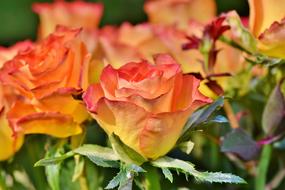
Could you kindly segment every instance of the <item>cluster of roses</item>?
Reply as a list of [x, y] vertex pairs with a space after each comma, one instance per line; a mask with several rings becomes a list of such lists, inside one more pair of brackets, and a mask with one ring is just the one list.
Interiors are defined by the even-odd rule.
[[[146, 2], [144, 7], [149, 19], [147, 23], [135, 25], [124, 23], [120, 26], [105, 26], [99, 29], [98, 25], [103, 12], [103, 5], [79, 1], [71, 2], [60, 1], [49, 4], [40, 3], [34, 4], [33, 9], [40, 17], [39, 37], [36, 42], [25, 41], [8, 48], [0, 48], [0, 130], [0, 160], [8, 159], [20, 148], [26, 134], [47, 134], [55, 137], [64, 138], [82, 133], [83, 122], [93, 117], [107, 134], [117, 134], [123, 142], [146, 158], [155, 159], [167, 153], [175, 144], [189, 116], [198, 108], [212, 102], [210, 92], [216, 96], [216, 87], [226, 90], [228, 85], [227, 78], [243, 69], [245, 63], [242, 59], [242, 52], [218, 41], [218, 37], [227, 30], [226, 35], [242, 43], [241, 34], [233, 26], [231, 30], [225, 25], [231, 25], [231, 18], [238, 18], [237, 14], [233, 12], [226, 14], [221, 18], [216, 19], [216, 6], [214, 0], [151, 0]], [[285, 58], [284, 47], [284, 20], [277, 24], [285, 15], [283, 8], [285, 4], [284, 0], [272, 3], [267, 0], [250, 0], [250, 28], [257, 41], [257, 51], [262, 52], [269, 56]], [[209, 63], [200, 61], [205, 57], [202, 51], [206, 49], [209, 56]], [[212, 76], [217, 76], [217, 83], [209, 85]], [[205, 39], [212, 44], [209, 50]], [[189, 73], [200, 73], [199, 77]], [[184, 43], [184, 49], [191, 49], [185, 52], [182, 47]], [[186, 44], [188, 35], [190, 43]]]

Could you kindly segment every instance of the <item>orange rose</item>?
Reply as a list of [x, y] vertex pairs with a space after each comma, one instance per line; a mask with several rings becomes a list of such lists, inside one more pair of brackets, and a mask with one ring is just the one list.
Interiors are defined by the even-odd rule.
[[51, 33], [52, 33], [57, 25], [61, 25], [76, 28], [82, 27], [86, 30], [91, 31], [97, 28], [103, 13], [103, 5], [99, 3], [90, 3], [79, 1], [71, 2], [57, 1], [53, 3], [37, 3], [33, 4], [33, 9], [40, 17], [40, 24], [39, 33], [40, 39], [47, 37]]
[[[12, 89], [8, 88], [4, 88], [4, 87], [1, 82], [0, 85], [0, 143], [2, 147], [0, 150], [0, 161], [5, 160], [9, 158], [18, 150], [19, 150], [23, 143], [23, 135], [19, 134], [13, 134], [13, 132], [8, 123], [7, 117], [7, 113], [11, 106], [15, 100], [16, 97]], [[0, 47], [0, 68], [2, 68], [3, 64], [8, 60], [13, 58], [18, 52], [19, 51], [24, 50], [32, 46], [32, 42], [28, 41], [24, 41], [18, 43], [13, 46], [8, 48]]]
[[191, 20], [197, 21], [202, 23], [206, 23], [212, 19], [216, 14], [216, 5], [214, 0], [202, 0], [204, 1], [198, 0], [148, 0], [145, 4], [144, 8], [146, 12], [151, 23], [160, 24], [170, 25], [175, 24], [180, 28], [185, 28], [188, 26], [188, 22]]
[[285, 10], [284, 12], [285, 4], [285, 0], [277, 0], [273, 1], [269, 0], [249, 0], [250, 10], [250, 28], [253, 34], [258, 40], [257, 47], [259, 51], [269, 56], [280, 58], [285, 58], [284, 51], [285, 53], [285, 31], [284, 33], [285, 27]]
[[88, 86], [88, 71], [89, 55], [86, 50], [85, 46], [78, 38], [79, 30], [71, 30], [64, 27], [58, 27], [56, 31], [47, 38], [36, 44], [31, 48], [25, 51], [22, 51], [11, 60], [5, 63], [3, 67], [0, 71], [0, 80], [4, 85], [14, 87], [23, 98], [19, 98], [8, 113], [8, 118], [13, 130], [17, 133], [25, 134], [36, 133], [42, 133], [52, 135], [58, 137], [65, 137], [81, 133], [82, 130], [80, 124], [87, 118], [87, 114], [81, 102], [72, 98], [73, 94], [80, 92]]
[[5, 97], [4, 96], [4, 90], [2, 86], [0, 84], [0, 142], [1, 146], [0, 153], [0, 161], [5, 160], [9, 158], [22, 146], [23, 142], [23, 136], [21, 135], [13, 134], [13, 132], [8, 123], [7, 116], [6, 114], [9, 108], [9, 106], [6, 101], [7, 101]]
[[285, 18], [279, 22], [276, 22], [272, 23], [272, 25], [259, 36], [259, 40], [258, 47], [259, 51], [269, 56], [285, 59]]
[[134, 61], [138, 61], [141, 59], [145, 59], [152, 63], [152, 55], [160, 53], [169, 53], [182, 65], [182, 69], [184, 73], [193, 72], [197, 72], [201, 71], [201, 65], [198, 60], [201, 56], [198, 51], [185, 52], [181, 49], [181, 45], [186, 41], [186, 32], [180, 30], [173, 26], [165, 26], [153, 25], [146, 23], [136, 25], [132, 25], [128, 23], [124, 23], [118, 28], [108, 26], [102, 29], [99, 39], [99, 47], [95, 53], [94, 59], [104, 61], [110, 64], [115, 68], [119, 68], [127, 62]]
[[183, 75], [179, 65], [167, 54], [155, 56], [155, 64], [153, 65], [146, 61], [128, 63], [116, 70], [110, 65], [104, 68], [101, 76], [100, 83], [89, 86], [83, 97], [89, 111], [99, 124], [109, 135], [113, 133], [119, 136], [124, 143], [132, 148], [142, 155], [147, 158], [155, 159], [165, 154], [173, 148], [182, 131], [183, 127], [191, 113], [201, 106], [210, 103], [212, 100], [204, 96], [198, 91], [200, 80], [190, 75]]
[[267, 29], [269, 28], [272, 23], [276, 21], [278, 22], [285, 17], [285, 10], [284, 12], [285, 4], [285, 0], [273, 0], [275, 1], [269, 0], [247, 0], [249, 1], [250, 9], [250, 28], [254, 36], [257, 37]]
[[25, 41], [19, 42], [14, 45], [11, 47], [6, 48], [4, 47], [0, 47], [0, 68], [2, 68], [3, 64], [7, 61], [13, 58], [19, 51], [23, 51], [31, 47], [32, 47], [33, 43], [31, 41], [27, 40]]

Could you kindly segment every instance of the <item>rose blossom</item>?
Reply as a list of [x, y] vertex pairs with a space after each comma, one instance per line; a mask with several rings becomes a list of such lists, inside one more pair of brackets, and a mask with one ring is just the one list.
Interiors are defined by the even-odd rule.
[[78, 134], [82, 131], [80, 124], [88, 117], [87, 113], [81, 101], [73, 99], [72, 95], [77, 94], [87, 87], [88, 83], [88, 74], [89, 55], [84, 45], [78, 37], [80, 29], [70, 29], [63, 27], [59, 27], [49, 37], [37, 43], [31, 48], [24, 51], [20, 51], [13, 59], [6, 62], [0, 72], [0, 80], [5, 86], [15, 88], [20, 96], [15, 102], [7, 114], [9, 122], [15, 133], [25, 134], [36, 133], [40, 133], [52, 135], [58, 137], [65, 137]]
[[155, 159], [167, 153], [174, 146], [182, 131], [183, 127], [191, 113], [203, 105], [210, 103], [211, 99], [207, 98], [198, 91], [200, 80], [191, 75], [183, 75], [179, 64], [176, 63], [172, 57], [166, 54], [156, 55], [154, 65], [146, 61], [132, 62], [126, 64], [118, 69], [114, 69], [111, 65], [106, 66], [101, 74], [100, 83], [89, 86], [83, 97], [89, 111], [99, 124], [109, 135], [113, 133], [119, 136], [122, 141], [142, 155], [147, 158]]
[[[11, 106], [15, 100], [16, 96], [14, 93], [13, 89], [4, 87], [2, 83], [0, 83], [0, 143], [2, 147], [6, 147], [0, 149], [0, 161], [8, 159], [17, 151], [19, 150], [23, 143], [23, 135], [19, 134], [13, 134], [13, 132], [9, 125], [7, 118], [7, 113]], [[22, 41], [24, 42], [19, 42], [12, 46], [7, 48], [3, 47], [0, 47], [0, 69], [1, 69], [4, 63], [8, 60], [13, 58], [18, 52], [26, 49], [31, 47], [32, 46], [32, 42], [28, 41]]]
[[40, 22], [39, 33], [40, 38], [46, 37], [51, 33], [52, 33], [57, 25], [61, 25], [76, 28], [82, 27], [85, 30], [90, 32], [97, 28], [100, 22], [103, 12], [103, 5], [99, 3], [91, 3], [80, 1], [69, 2], [61, 1], [57, 1], [52, 3], [34, 3], [32, 8], [34, 12], [38, 14], [40, 18]]

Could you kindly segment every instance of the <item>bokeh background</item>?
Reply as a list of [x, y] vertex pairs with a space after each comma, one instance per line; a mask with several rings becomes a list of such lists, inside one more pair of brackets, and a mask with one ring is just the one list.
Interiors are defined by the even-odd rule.
[[[0, 46], [8, 46], [18, 41], [26, 39], [35, 39], [38, 23], [38, 19], [36, 15], [32, 12], [31, 8], [32, 2], [51, 2], [51, 0], [0, 0]], [[144, 0], [97, 0], [97, 2], [102, 2], [105, 6], [103, 18], [100, 25], [113, 24], [117, 25], [125, 21], [128, 21], [132, 23], [137, 23], [141, 22], [146, 21], [147, 17], [144, 13], [143, 8]], [[218, 12], [220, 13], [225, 11], [234, 9], [238, 11], [241, 16], [248, 16], [248, 7], [247, 0], [216, 0], [218, 7]], [[88, 0], [91, 2], [96, 2], [96, 0]]]

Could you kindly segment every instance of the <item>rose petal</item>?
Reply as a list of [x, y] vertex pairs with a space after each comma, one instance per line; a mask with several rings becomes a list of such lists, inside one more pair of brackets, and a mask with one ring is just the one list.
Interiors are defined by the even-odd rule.
[[27, 40], [25, 41], [19, 42], [12, 46], [8, 48], [0, 47], [0, 67], [1, 69], [4, 63], [5, 62], [11, 59], [20, 51], [24, 51], [32, 47], [33, 45], [33, 43], [31, 41]]
[[11, 128], [9, 127], [8, 122], [4, 116], [5, 115], [0, 115], [0, 143], [2, 148], [0, 150], [0, 161], [6, 160], [12, 156], [16, 151], [18, 151], [21, 146], [22, 146], [24, 138], [23, 135], [21, 135], [13, 136], [13, 132]]
[[252, 32], [255, 37], [257, 37], [268, 28], [269, 28], [272, 23], [276, 21], [278, 22], [285, 17], [285, 10], [284, 12], [285, 6], [285, 0], [273, 0], [275, 1], [269, 0], [249, 0], [250, 10], [250, 27]]
[[40, 15], [40, 24], [39, 35], [41, 39], [45, 37], [51, 33], [55, 28], [58, 24], [66, 26], [75, 28], [82, 27], [88, 30], [91, 30], [97, 27], [100, 21], [103, 11], [103, 5], [99, 3], [89, 3], [80, 1], [70, 2], [61, 1], [57, 1], [53, 3], [33, 3], [33, 11]]
[[275, 22], [268, 28], [270, 29], [265, 30], [265, 32], [260, 35], [259, 38], [258, 49], [265, 54], [269, 56], [280, 58], [285, 58], [285, 19], [284, 19], [280, 22]]
[[66, 115], [58, 112], [45, 112], [39, 111], [34, 107], [30, 104], [26, 104], [18, 100], [8, 113], [8, 119], [10, 124], [15, 132], [23, 134], [35, 134], [33, 133], [48, 134], [57, 137], [66, 137], [79, 134], [82, 132], [81, 126], [73, 120], [73, 119], [70, 115]]
[[150, 22], [155, 23], [168, 25], [171, 24], [176, 24], [180, 27], [183, 28], [187, 27], [188, 21], [191, 20], [195, 20], [204, 23], [206, 23], [216, 15], [216, 6], [215, 1], [211, 0], [202, 0], [204, 1], [198, 0], [159, 0], [155, 1], [147, 1], [144, 8], [149, 18]]

